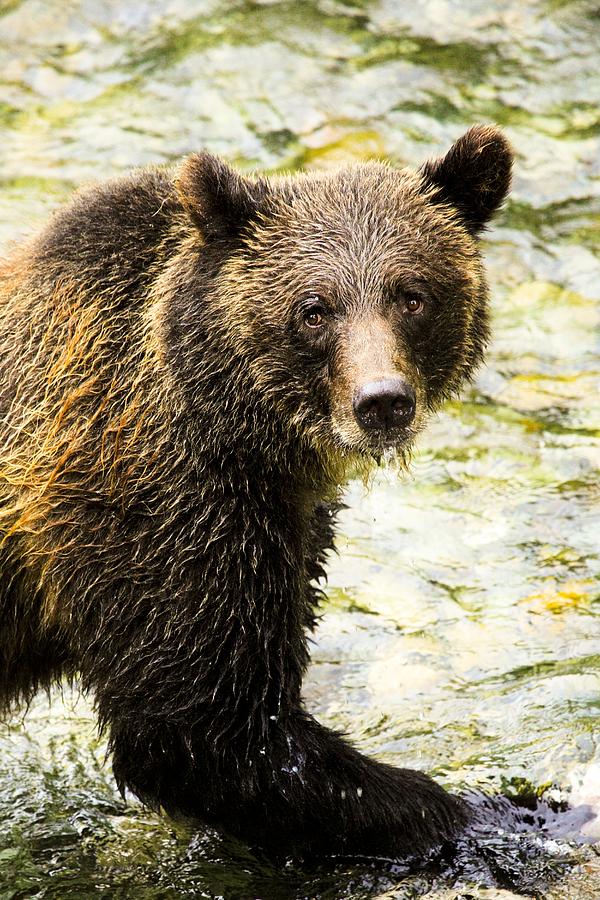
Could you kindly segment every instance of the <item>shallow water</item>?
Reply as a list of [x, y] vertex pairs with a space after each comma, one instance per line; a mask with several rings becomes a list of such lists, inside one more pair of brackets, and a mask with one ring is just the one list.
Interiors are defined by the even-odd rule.
[[[600, 228], [600, 8], [596, 2], [478, 0], [251, 2], [3, 0], [0, 6], [0, 243], [3, 247], [40, 221], [80, 183], [153, 162], [165, 163], [204, 145], [243, 166], [270, 170], [325, 166], [375, 155], [412, 165], [443, 149], [475, 120], [503, 124], [518, 153], [513, 196], [485, 240], [495, 308], [495, 335], [487, 367], [461, 401], [448, 406], [422, 440], [409, 479], [379, 473], [369, 493], [353, 483], [341, 522], [338, 556], [331, 561], [328, 600], [305, 690], [308, 705], [324, 722], [347, 731], [363, 750], [395, 763], [422, 767], [451, 787], [520, 792], [554, 786], [549, 797], [570, 799], [573, 806], [600, 809], [600, 486], [600, 265], [597, 256]], [[590, 844], [577, 845], [583, 829], [557, 817], [540, 836], [509, 833], [475, 839], [420, 874], [380, 862], [339, 861], [319, 871], [274, 870], [234, 843], [163, 820], [117, 797], [89, 703], [66, 691], [51, 702], [38, 697], [27, 715], [0, 731], [0, 899], [89, 897], [364, 898], [545, 896], [581, 900], [600, 894], [599, 824], [588, 824]]]

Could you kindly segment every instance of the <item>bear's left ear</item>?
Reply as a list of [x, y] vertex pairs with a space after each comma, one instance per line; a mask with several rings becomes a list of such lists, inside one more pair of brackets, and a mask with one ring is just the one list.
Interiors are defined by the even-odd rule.
[[481, 230], [505, 198], [510, 188], [513, 153], [509, 143], [500, 130], [492, 126], [476, 125], [464, 134], [450, 149], [445, 156], [427, 162], [418, 170], [428, 186], [438, 188], [437, 198], [449, 203], [457, 209], [469, 231], [475, 235]]
[[176, 185], [180, 200], [193, 222], [207, 239], [236, 236], [249, 221], [258, 214], [268, 191], [265, 179], [250, 179], [239, 174], [221, 160], [206, 151], [189, 157], [183, 163], [176, 180]]

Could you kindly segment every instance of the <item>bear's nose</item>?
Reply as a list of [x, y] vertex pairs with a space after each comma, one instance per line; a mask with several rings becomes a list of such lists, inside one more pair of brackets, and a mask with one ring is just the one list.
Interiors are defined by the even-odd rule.
[[414, 388], [401, 378], [391, 378], [367, 382], [356, 391], [353, 403], [354, 414], [361, 427], [366, 430], [390, 430], [394, 428], [408, 426], [414, 418], [416, 405], [416, 397]]

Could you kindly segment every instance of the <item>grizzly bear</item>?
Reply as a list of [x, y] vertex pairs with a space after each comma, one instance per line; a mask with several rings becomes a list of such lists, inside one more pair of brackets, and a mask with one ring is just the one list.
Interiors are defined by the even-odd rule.
[[423, 852], [458, 833], [469, 817], [467, 805], [420, 772], [392, 767], [361, 755], [346, 739], [319, 724], [306, 710], [301, 691], [327, 551], [331, 549], [341, 484], [385, 455], [405, 465], [412, 442], [430, 415], [474, 373], [488, 339], [488, 292], [477, 238], [509, 189], [512, 154], [506, 139], [492, 126], [475, 126], [444, 155], [412, 171], [373, 161], [321, 172], [267, 178], [242, 176], [207, 152], [189, 157], [175, 175], [155, 168], [81, 191], [39, 234], [16, 250], [0, 269], [0, 705], [4, 714], [60, 679], [75, 680], [94, 695], [99, 721], [108, 733], [116, 781], [152, 807], [215, 826], [276, 857], [357, 852], [396, 856]]

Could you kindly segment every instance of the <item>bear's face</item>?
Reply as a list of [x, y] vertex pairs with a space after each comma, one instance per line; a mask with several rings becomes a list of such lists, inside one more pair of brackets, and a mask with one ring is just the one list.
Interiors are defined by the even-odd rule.
[[218, 290], [212, 301], [219, 309], [236, 353], [243, 357], [255, 385], [296, 430], [329, 453], [381, 455], [384, 451], [406, 450], [430, 413], [471, 374], [482, 356], [487, 337], [487, 292], [476, 236], [508, 191], [511, 156], [506, 140], [493, 129], [478, 128], [465, 135], [442, 160], [426, 164], [419, 172], [397, 171], [381, 163], [369, 163], [346, 167], [332, 174], [308, 174], [268, 181], [243, 179], [209, 156], [192, 157], [178, 181], [182, 199], [208, 241], [222, 242], [225, 257], [218, 276]]
[[246, 246], [225, 265], [223, 275], [240, 298], [236, 326], [246, 345], [245, 351], [256, 382], [320, 442], [334, 443], [341, 451], [358, 451], [377, 455], [388, 449], [406, 447], [423, 424], [427, 413], [458, 386], [481, 354], [486, 334], [485, 287], [475, 241], [439, 204], [431, 202], [418, 177], [375, 163], [345, 169], [334, 175], [296, 179], [274, 185], [268, 217], [256, 225]]

